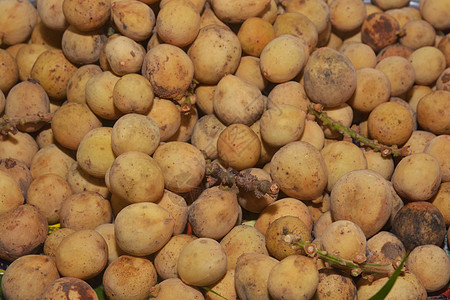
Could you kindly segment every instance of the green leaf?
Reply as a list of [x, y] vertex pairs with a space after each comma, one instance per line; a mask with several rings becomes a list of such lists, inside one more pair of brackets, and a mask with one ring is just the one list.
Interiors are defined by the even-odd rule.
[[246, 220], [248, 221], [244, 221], [243, 220], [242, 225], [252, 226], [253, 228], [256, 222], [256, 220]]
[[394, 285], [397, 279], [400, 275], [403, 267], [409, 254], [409, 250], [402, 260], [399, 266], [397, 267], [392, 275], [382, 288], [373, 296], [368, 300], [383, 300], [387, 296]]
[[207, 287], [202, 287], [203, 289], [216, 295], [224, 299], [228, 299], [226, 298], [213, 290]]
[[49, 235], [55, 231], [61, 228], [61, 226], [59, 222], [58, 224], [50, 225], [48, 227], [48, 235]]
[[94, 291], [95, 291], [97, 295], [99, 300], [106, 300], [106, 295], [102, 287], [101, 286], [94, 289]]
[[1, 288], [1, 283], [3, 275], [4, 274], [0, 274], [0, 300], [3, 300], [4, 299]]

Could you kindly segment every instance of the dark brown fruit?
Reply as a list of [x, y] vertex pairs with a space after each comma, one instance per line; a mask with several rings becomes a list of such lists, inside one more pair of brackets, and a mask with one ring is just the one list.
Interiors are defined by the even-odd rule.
[[381, 13], [374, 13], [369, 15], [362, 24], [361, 33], [362, 42], [368, 45], [377, 53], [382, 49], [389, 45], [394, 44], [397, 40], [397, 33], [400, 28], [397, 20], [393, 17], [387, 14], [379, 12]]
[[407, 250], [411, 250], [420, 245], [433, 244], [433, 245], [442, 246], [445, 236], [446, 230], [445, 221], [443, 215], [435, 206], [428, 202], [424, 202], [413, 202], [406, 205], [398, 211], [393, 222], [393, 232], [403, 243], [406, 249]]

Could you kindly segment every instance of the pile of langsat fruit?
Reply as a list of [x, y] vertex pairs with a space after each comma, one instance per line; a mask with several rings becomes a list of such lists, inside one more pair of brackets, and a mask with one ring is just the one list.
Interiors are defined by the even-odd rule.
[[[312, 0], [35, 0], [0, 0], [0, 240], [1, 298], [8, 299], [270, 299], [371, 299], [423, 299], [445, 293], [449, 284], [450, 267], [445, 238], [450, 221], [450, 0], [423, 0], [410, 6], [409, 0]], [[387, 295], [377, 294], [391, 278], [397, 279]]]

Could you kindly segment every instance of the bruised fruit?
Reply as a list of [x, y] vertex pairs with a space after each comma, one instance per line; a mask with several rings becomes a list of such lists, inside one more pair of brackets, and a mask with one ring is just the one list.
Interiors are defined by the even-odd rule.
[[362, 42], [368, 45], [377, 53], [385, 47], [395, 43], [398, 37], [398, 31], [400, 30], [400, 26], [395, 18], [387, 14], [382, 12], [374, 13], [367, 16], [367, 17], [362, 24], [361, 32], [361, 36]]
[[392, 225], [393, 232], [403, 243], [407, 251], [421, 245], [432, 244], [440, 247], [443, 244], [446, 232], [445, 221], [442, 214], [435, 206], [428, 202], [419, 201], [417, 202], [412, 202], [407, 204], [397, 212]]

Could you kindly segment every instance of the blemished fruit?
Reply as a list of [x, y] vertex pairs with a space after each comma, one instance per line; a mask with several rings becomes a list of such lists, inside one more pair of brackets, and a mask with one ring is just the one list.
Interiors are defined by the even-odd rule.
[[449, 0], [104, 0], [0, 0], [0, 215], [0, 269], [6, 269], [0, 290], [7, 299], [55, 299], [70, 289], [69, 297], [121, 299], [370, 299], [383, 285], [409, 250], [411, 254], [387, 299], [422, 299], [444, 293], [450, 279], [448, 256], [443, 246], [450, 218], [448, 203], [450, 173]]

